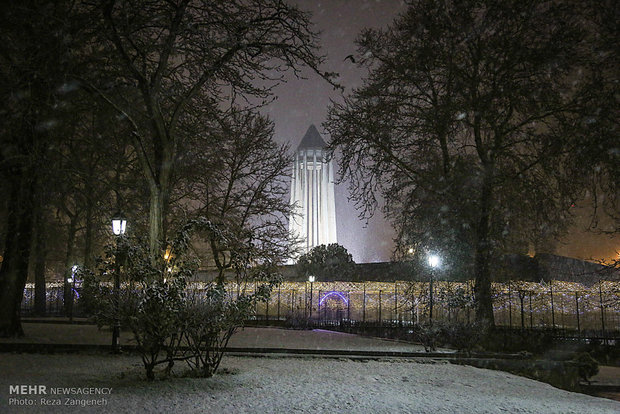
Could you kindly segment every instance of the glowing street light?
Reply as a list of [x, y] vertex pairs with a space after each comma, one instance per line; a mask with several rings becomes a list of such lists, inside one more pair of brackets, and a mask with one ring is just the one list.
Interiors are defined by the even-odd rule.
[[434, 254], [430, 254], [432, 255], [429, 255], [428, 260], [429, 266], [433, 269], [437, 268], [440, 264], [440, 257]]
[[434, 270], [439, 267], [441, 261], [439, 256], [435, 254], [430, 254], [428, 257], [428, 263], [431, 268], [430, 274], [429, 293], [429, 319], [432, 324], [433, 314], [433, 288], [434, 274]]
[[67, 276], [66, 281], [66, 287], [65, 292], [69, 294], [68, 311], [69, 317], [69, 321], [72, 322], [73, 320], [74, 290], [75, 288], [76, 273], [78, 269], [78, 265], [74, 264], [71, 268], [71, 272], [69, 276]]
[[312, 308], [313, 300], [313, 284], [315, 281], [315, 276], [311, 275], [307, 278], [310, 283], [310, 319], [312, 318], [313, 306]]
[[120, 264], [118, 259], [119, 253], [119, 238], [125, 233], [127, 221], [119, 210], [112, 219], [112, 231], [117, 237], [117, 244], [115, 260], [115, 269], [114, 273], [115, 277], [114, 282], [115, 316], [112, 339], [112, 348], [114, 353], [120, 353], [120, 317], [119, 313], [120, 301]]
[[112, 227], [113, 233], [117, 236], [123, 235], [125, 233], [126, 227], [126, 220], [120, 211], [115, 214], [115, 215], [112, 219]]

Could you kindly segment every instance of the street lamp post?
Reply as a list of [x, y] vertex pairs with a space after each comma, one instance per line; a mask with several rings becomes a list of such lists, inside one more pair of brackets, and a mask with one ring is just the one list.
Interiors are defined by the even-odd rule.
[[67, 278], [67, 282], [69, 289], [69, 321], [72, 322], [73, 320], [74, 292], [75, 290], [75, 285], [76, 273], [78, 269], [78, 265], [76, 264], [71, 267], [71, 275]]
[[114, 299], [115, 313], [112, 340], [112, 349], [114, 353], [120, 353], [120, 317], [119, 313], [120, 301], [120, 262], [118, 258], [120, 249], [119, 246], [119, 238], [125, 233], [126, 227], [126, 220], [122, 214], [119, 211], [112, 219], [112, 230], [116, 237], [116, 250], [114, 276]]
[[308, 277], [308, 281], [310, 282], [310, 319], [312, 318], [313, 308], [313, 284], [315, 280], [315, 276], [312, 276], [312, 275]]
[[430, 273], [429, 294], [429, 319], [432, 323], [433, 315], [433, 290], [434, 274], [435, 268], [439, 267], [440, 261], [440, 257], [434, 254], [430, 254], [428, 258], [428, 262], [431, 269]]

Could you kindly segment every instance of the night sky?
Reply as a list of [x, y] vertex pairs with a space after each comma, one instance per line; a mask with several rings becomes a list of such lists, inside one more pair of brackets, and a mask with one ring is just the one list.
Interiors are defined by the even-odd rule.
[[[356, 52], [354, 41], [360, 31], [367, 27], [382, 27], [388, 25], [405, 7], [403, 2], [394, 0], [332, 0], [324, 1], [302, 0], [289, 0], [294, 4], [312, 13], [316, 29], [320, 31], [322, 51], [328, 58], [323, 70], [340, 73], [339, 83], [345, 87], [345, 94], [361, 84], [361, 79], [366, 73], [344, 57]], [[342, 92], [333, 90], [330, 85], [315, 74], [308, 71], [303, 74], [308, 79], [297, 79], [290, 75], [287, 82], [274, 90], [277, 100], [263, 110], [275, 121], [275, 137], [280, 142], [289, 142], [294, 150], [310, 124], [315, 124], [327, 142], [330, 138], [321, 125], [325, 120], [330, 99], [339, 100]], [[347, 248], [356, 262], [389, 261], [393, 245], [394, 232], [379, 212], [368, 223], [360, 220], [353, 204], [347, 202], [347, 185], [338, 185], [336, 189], [337, 230], [339, 243]], [[558, 244], [556, 254], [586, 259], [611, 259], [617, 256], [616, 250], [620, 250], [620, 235], [613, 238], [593, 234], [586, 231], [589, 222], [587, 208], [577, 208], [580, 217], [565, 239]], [[606, 223], [600, 223], [603, 228]]]

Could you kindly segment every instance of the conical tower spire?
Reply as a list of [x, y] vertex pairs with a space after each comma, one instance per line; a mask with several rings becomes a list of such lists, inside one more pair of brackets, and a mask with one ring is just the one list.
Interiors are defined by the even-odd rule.
[[312, 124], [307, 130], [300, 143], [297, 149], [299, 150], [305, 148], [323, 148], [327, 147], [327, 145], [321, 136], [314, 124]]

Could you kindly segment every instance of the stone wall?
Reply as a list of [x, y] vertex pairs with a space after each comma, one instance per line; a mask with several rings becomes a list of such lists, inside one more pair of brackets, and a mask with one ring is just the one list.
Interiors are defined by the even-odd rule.
[[[606, 266], [577, 259], [547, 254], [540, 254], [534, 257], [522, 255], [507, 255], [494, 273], [494, 280], [499, 282], [510, 280], [518, 280], [538, 282], [543, 281], [556, 280], [581, 283], [590, 286], [600, 280], [620, 280], [620, 271]], [[411, 280], [416, 281], [428, 281], [429, 273], [422, 274], [414, 272], [407, 263], [399, 262], [379, 262], [377, 263], [364, 263], [355, 265], [355, 271], [351, 277], [343, 278], [336, 275], [330, 280], [323, 280], [323, 282], [334, 281], [349, 281], [353, 282], [372, 281], [390, 282]], [[297, 274], [296, 265], [287, 265], [280, 268], [284, 280], [292, 282], [300, 282], [305, 281], [305, 276]], [[204, 281], [214, 280], [217, 272], [207, 270], [199, 273], [199, 280]], [[435, 275], [436, 280], [455, 280], [439, 271]]]

